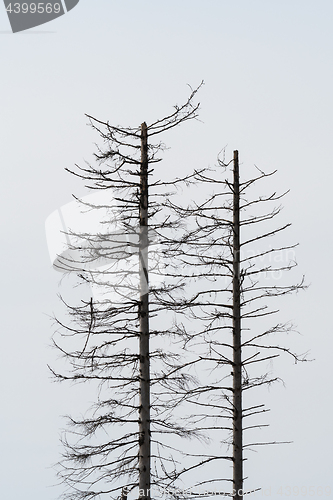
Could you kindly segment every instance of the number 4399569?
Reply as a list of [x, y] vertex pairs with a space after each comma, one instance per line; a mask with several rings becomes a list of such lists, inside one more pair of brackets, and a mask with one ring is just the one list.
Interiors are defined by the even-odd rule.
[[38, 13], [53, 13], [58, 14], [61, 10], [61, 6], [59, 2], [54, 4], [50, 3], [21, 3], [23, 4], [15, 3], [9, 3], [6, 9], [8, 13], [24, 13], [22, 14], [31, 13], [31, 14]]

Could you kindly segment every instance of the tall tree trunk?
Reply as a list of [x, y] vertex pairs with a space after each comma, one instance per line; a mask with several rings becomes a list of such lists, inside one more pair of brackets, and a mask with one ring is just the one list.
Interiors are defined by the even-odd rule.
[[241, 499], [243, 494], [243, 460], [242, 453], [243, 449], [242, 436], [243, 432], [242, 427], [242, 366], [241, 343], [241, 324], [240, 301], [240, 211], [239, 188], [239, 168], [238, 151], [234, 151], [233, 214], [233, 485], [235, 492], [234, 498], [237, 500]]
[[139, 261], [140, 295], [139, 317], [140, 327], [139, 354], [140, 372], [140, 393], [139, 426], [139, 497], [143, 500], [150, 500], [150, 371], [149, 348], [149, 305], [148, 282], [148, 151], [147, 126], [145, 122], [141, 126], [141, 160], [140, 183], [140, 224], [139, 247]]

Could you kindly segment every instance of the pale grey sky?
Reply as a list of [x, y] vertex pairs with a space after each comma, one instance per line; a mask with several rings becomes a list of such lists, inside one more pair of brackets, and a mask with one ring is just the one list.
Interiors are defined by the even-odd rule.
[[330, 261], [332, 250], [332, 220], [331, 197], [333, 174], [332, 164], [333, 70], [333, 3], [329, 0], [167, 0], [81, 0], [72, 11], [56, 20], [30, 31], [12, 35], [4, 7], [0, 5], [1, 96], [1, 153], [2, 307], [1, 366], [0, 389], [3, 410], [0, 415], [1, 455], [1, 496], [7, 500], [54, 500], [63, 489], [50, 487], [56, 481], [50, 465], [60, 457], [59, 432], [64, 423], [60, 416], [84, 408], [85, 388], [53, 385], [46, 364], [55, 364], [57, 354], [48, 347], [53, 329], [48, 316], [59, 307], [57, 297], [59, 275], [51, 269], [44, 232], [44, 221], [52, 211], [71, 200], [71, 194], [83, 194], [81, 183], [65, 172], [63, 168], [91, 159], [97, 137], [86, 124], [85, 112], [115, 124], [136, 126], [145, 120], [149, 123], [169, 112], [174, 104], [183, 102], [189, 93], [186, 84], [194, 86], [205, 80], [199, 98], [201, 103], [200, 122], [188, 123], [163, 138], [171, 148], [158, 168], [166, 168], [172, 174], [214, 164], [218, 151], [225, 146], [230, 157], [234, 148], [239, 150], [244, 176], [256, 165], [265, 170], [279, 169], [274, 189], [292, 189], [285, 203], [284, 217], [293, 223], [289, 236], [300, 243], [296, 257], [311, 287], [283, 305], [283, 318], [295, 320], [302, 335], [295, 342], [301, 351], [310, 349], [313, 363], [296, 367], [287, 363], [279, 368], [287, 388], [276, 386], [267, 393], [272, 439], [295, 440], [293, 445], [261, 449], [252, 455], [246, 470], [256, 484], [260, 481], [268, 498], [280, 499], [288, 493], [288, 486], [302, 489], [310, 496], [310, 486], [320, 496], [318, 488], [332, 487], [332, 432], [330, 422], [332, 410], [332, 326], [331, 322], [332, 268]]

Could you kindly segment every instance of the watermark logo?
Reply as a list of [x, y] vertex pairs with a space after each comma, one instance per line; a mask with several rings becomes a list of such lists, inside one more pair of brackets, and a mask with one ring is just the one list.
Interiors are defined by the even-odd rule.
[[55, 270], [65, 274], [73, 273], [84, 278], [85, 282], [90, 284], [92, 295], [95, 301], [100, 304], [112, 302], [129, 297], [137, 297], [139, 290], [141, 295], [148, 293], [150, 286], [157, 287], [163, 282], [164, 276], [163, 270], [165, 266], [158, 233], [150, 227], [146, 233], [148, 247], [140, 248], [140, 227], [133, 223], [122, 224], [123, 217], [115, 199], [109, 189], [87, 195], [63, 206], [48, 217], [45, 224], [47, 241], [51, 262]]
[[6, 9], [13, 33], [16, 33], [22, 31], [44, 24], [61, 16], [75, 7], [79, 2], [79, 0], [57, 0], [42, 2], [34, 2], [21, 0], [12, 2], [8, 0], [4, 0], [4, 4]]

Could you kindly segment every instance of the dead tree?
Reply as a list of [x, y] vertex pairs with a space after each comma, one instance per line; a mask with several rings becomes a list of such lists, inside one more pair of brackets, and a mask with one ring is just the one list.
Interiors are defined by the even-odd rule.
[[[184, 317], [183, 322], [179, 323], [179, 331], [187, 329], [186, 348], [193, 356], [193, 366], [202, 383], [188, 394], [187, 404], [192, 405], [198, 431], [207, 432], [211, 439], [210, 449], [201, 449], [201, 455], [207, 459], [202, 464], [200, 477], [193, 477], [191, 493], [195, 496], [204, 494], [200, 488], [205, 487], [211, 492], [233, 497], [238, 500], [245, 494], [243, 465], [246, 450], [265, 444], [277, 444], [276, 441], [262, 442], [246, 439], [254, 430], [269, 425], [260, 421], [244, 426], [245, 421], [268, 411], [263, 401], [257, 402], [252, 390], [272, 384], [280, 378], [258, 368], [283, 354], [288, 355], [294, 362], [307, 360], [305, 354], [299, 355], [275, 339], [293, 330], [291, 323], [278, 322], [270, 324], [270, 317], [280, 314], [274, 300], [305, 288], [303, 276], [294, 284], [290, 284], [287, 278], [296, 265], [294, 249], [297, 245], [280, 244], [270, 245], [271, 238], [282, 238], [290, 224], [277, 225], [275, 221], [283, 208], [277, 204], [287, 193], [264, 196], [257, 194], [251, 196], [251, 189], [261, 182], [273, 176], [276, 172], [266, 173], [258, 169], [258, 174], [247, 180], [240, 180], [238, 151], [234, 151], [233, 160], [227, 164], [219, 159], [217, 171], [197, 173], [196, 178], [201, 188], [206, 185], [214, 188], [210, 198], [198, 200], [187, 208], [170, 202], [173, 210], [187, 223], [187, 231], [179, 240], [178, 248], [173, 248], [173, 268], [169, 266], [169, 275], [173, 278], [181, 276], [186, 282], [183, 298], [179, 295], [166, 301], [161, 297], [162, 303]], [[226, 467], [211, 468], [212, 463], [222, 458], [232, 463], [231, 478]], [[233, 452], [225, 454], [221, 445], [225, 445]], [[232, 484], [231, 490], [224, 486], [225, 482]], [[249, 398], [249, 391], [254, 395]]]
[[[152, 180], [153, 165], [161, 160], [156, 156], [164, 147], [162, 143], [152, 144], [151, 138], [196, 117], [198, 108], [193, 102], [198, 89], [195, 89], [183, 106], [176, 106], [174, 113], [147, 126], [145, 122], [138, 128], [123, 128], [89, 117], [92, 126], [106, 142], [96, 155], [97, 167], [89, 165], [68, 171], [84, 181], [87, 188], [106, 194], [107, 201], [92, 201], [86, 198], [77, 200], [83, 212], [104, 212], [104, 228], [97, 232], [77, 232], [73, 226], [66, 230], [67, 250], [56, 258], [55, 266], [64, 272], [73, 273], [85, 284], [89, 284], [93, 292], [91, 297], [74, 306], [63, 300], [71, 319], [70, 323], [57, 318], [58, 328], [53, 342], [71, 368], [65, 372], [52, 371], [58, 381], [89, 382], [96, 385], [97, 400], [90, 415], [79, 418], [68, 418], [74, 431], [64, 436], [65, 453], [60, 465], [59, 475], [69, 488], [66, 497], [72, 500], [127, 497], [139, 488], [139, 498], [147, 500], [151, 499], [151, 488], [164, 488], [176, 485], [177, 481], [187, 470], [182, 464], [179, 468], [173, 455], [174, 444], [168, 438], [200, 437], [200, 432], [190, 419], [183, 426], [176, 420], [175, 409], [184, 402], [184, 394], [190, 393], [196, 382], [195, 377], [187, 373], [187, 361], [179, 354], [177, 344], [184, 340], [184, 333], [166, 321], [168, 312], [172, 309], [159, 299], [164, 296], [170, 297], [182, 284], [164, 283], [165, 274], [161, 258], [178, 242], [171, 233], [182, 226], [180, 218], [169, 213], [168, 190], [191, 182], [197, 173], [170, 181]], [[67, 336], [75, 344], [71, 349], [63, 342]], [[153, 322], [157, 314], [161, 320]], [[156, 276], [160, 282], [154, 284]]]
[[150, 438], [151, 433], [150, 426], [150, 369], [149, 324], [148, 261], [148, 150], [147, 126], [144, 122], [141, 126], [141, 148], [140, 183], [140, 195], [139, 216], [140, 222], [139, 245], [139, 270], [140, 284], [139, 321], [140, 324], [139, 357], [140, 388], [139, 395], [139, 491], [144, 492], [142, 496], [148, 499], [150, 498], [150, 488], [151, 453]]
[[[258, 183], [272, 176], [261, 171], [249, 180], [240, 180], [238, 154], [234, 151], [232, 180], [222, 178], [230, 166], [219, 160], [218, 174], [204, 170], [170, 181], [152, 179], [154, 166], [163, 147], [162, 143], [152, 144], [153, 137], [197, 116], [198, 105], [193, 105], [196, 89], [185, 104], [163, 119], [137, 128], [116, 127], [90, 116], [91, 124], [106, 143], [96, 154], [97, 166], [78, 167], [70, 172], [84, 180], [89, 189], [107, 194], [107, 201], [77, 200], [83, 211], [106, 212], [100, 232], [77, 232], [71, 227], [66, 232], [69, 252], [59, 255], [55, 265], [64, 271], [73, 273], [92, 287], [93, 295], [76, 307], [64, 302], [73, 321], [68, 323], [57, 318], [58, 336], [74, 338], [74, 348], [68, 349], [56, 337], [54, 343], [71, 366], [68, 373], [53, 372], [57, 379], [97, 384], [98, 394], [92, 413], [79, 419], [70, 418], [73, 434], [64, 437], [65, 453], [59, 474], [70, 489], [67, 497], [72, 500], [103, 498], [132, 498], [137, 488], [139, 498], [150, 500], [152, 488], [160, 489], [173, 498], [191, 498], [203, 494], [202, 487], [211, 492], [240, 499], [244, 492], [244, 453], [247, 449], [264, 443], [245, 439], [253, 430], [267, 425], [260, 422], [244, 426], [244, 420], [267, 412], [264, 403], [246, 398], [249, 390], [268, 385], [279, 379], [266, 371], [255, 368], [285, 353], [296, 361], [305, 359], [271, 338], [293, 329], [289, 323], [268, 324], [266, 320], [279, 313], [274, 303], [270, 309], [266, 302], [304, 288], [303, 279], [294, 285], [280, 278], [280, 273], [291, 271], [296, 265], [293, 259], [286, 260], [286, 253], [294, 250], [296, 245], [267, 246], [269, 238], [282, 234], [290, 224], [274, 226], [275, 219], [281, 212], [280, 206], [260, 211], [261, 207], [278, 202], [285, 195], [249, 196], [251, 189]], [[186, 208], [172, 199], [168, 189], [190, 184], [195, 181], [202, 187], [213, 186], [214, 193]], [[188, 437], [199, 438], [194, 447], [178, 440]], [[284, 257], [275, 267], [269, 260], [275, 256]], [[232, 464], [232, 475], [223, 463]], [[208, 449], [204, 445], [205, 440], [211, 443]], [[273, 278], [277, 272], [279, 283]]]

